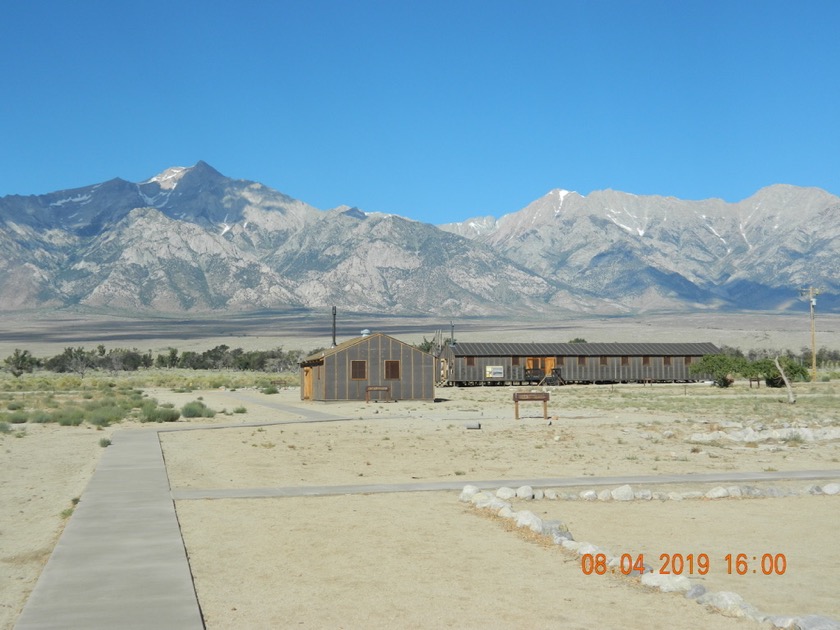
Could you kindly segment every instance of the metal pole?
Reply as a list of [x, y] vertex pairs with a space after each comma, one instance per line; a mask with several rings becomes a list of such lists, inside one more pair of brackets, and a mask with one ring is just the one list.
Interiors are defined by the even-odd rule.
[[817, 378], [816, 347], [815, 318], [816, 296], [820, 294], [821, 290], [810, 285], [807, 289], [804, 288], [800, 289], [800, 296], [808, 296], [810, 308], [811, 332], [811, 349], [812, 353], [811, 370], [811, 382], [816, 382]]
[[812, 363], [812, 376], [811, 381], [816, 383], [817, 379], [816, 349], [815, 332], [815, 314], [816, 298], [813, 293], [813, 288], [811, 288], [812, 294], [810, 301], [811, 332]]

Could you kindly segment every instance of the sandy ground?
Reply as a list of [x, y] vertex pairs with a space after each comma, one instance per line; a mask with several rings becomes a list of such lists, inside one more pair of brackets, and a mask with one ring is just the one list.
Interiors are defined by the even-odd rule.
[[[337, 422], [204, 429], [203, 425], [300, 421], [296, 390], [269, 397], [252, 390], [175, 393], [164, 389], [149, 394], [180, 406], [199, 397], [219, 412], [215, 418], [178, 422], [196, 430], [160, 434], [173, 488], [216, 489], [473, 480], [840, 468], [839, 443], [694, 445], [686, 441], [691, 434], [727, 427], [726, 423], [840, 427], [840, 389], [829, 383], [797, 386], [799, 401], [794, 407], [777, 402], [784, 393], [738, 387], [726, 392], [706, 387], [568, 387], [552, 391], [550, 427], [540, 418], [540, 405], [523, 406], [523, 421], [514, 422], [510, 388], [440, 389], [441, 403], [309, 404], [305, 408], [336, 416]], [[540, 627], [715, 628], [755, 626], [712, 614], [677, 595], [654, 594], [625, 579], [582, 575], [578, 560], [457, 502], [457, 491], [331, 497], [177, 501], [177, 508], [208, 627]], [[826, 595], [840, 583], [836, 532], [837, 496], [776, 499], [617, 504], [542, 501], [529, 507], [540, 515], [565, 520], [576, 537], [623, 553], [646, 553], [655, 565], [659, 553], [708, 553], [716, 564], [701, 582], [714, 589], [733, 589], [769, 613], [813, 612], [840, 618], [836, 602]], [[0, 628], [11, 628], [66, 522], [62, 514], [83, 491], [102, 451], [98, 439], [133, 426], [125, 423], [102, 432], [86, 426], [16, 425], [0, 441]], [[692, 329], [692, 337], [744, 347], [808, 345], [807, 320], [785, 316], [775, 329], [761, 316], [723, 318], [703, 332], [700, 319], [685, 318], [680, 327], [662, 331], [659, 320], [593, 322], [585, 329], [564, 321], [556, 333], [563, 340], [582, 335], [592, 341], [671, 339]], [[725, 575], [725, 553], [785, 553], [789, 569], [784, 577]], [[230, 346], [272, 347], [294, 343], [277, 343], [267, 332], [241, 338], [217, 337]], [[820, 345], [840, 346], [838, 318], [825, 321]], [[510, 340], [546, 339], [544, 328], [511, 335]], [[68, 342], [59, 335], [39, 348], [58, 353]], [[487, 332], [455, 330], [458, 338], [486, 338]], [[324, 344], [315, 336], [296, 340], [304, 347]], [[190, 341], [199, 350], [214, 346], [210, 338]], [[0, 347], [32, 347], [15, 337]], [[162, 347], [177, 338], [147, 337]], [[467, 422], [481, 422], [481, 431], [466, 430]], [[121, 338], [118, 345], [147, 347]]]
[[[458, 502], [456, 493], [426, 492], [382, 495], [177, 501], [177, 507], [208, 628], [271, 627], [278, 624], [323, 627], [530, 627], [546, 625], [586, 628], [728, 627], [748, 622], [724, 619], [679, 596], [648, 593], [631, 580], [583, 575], [577, 559], [555, 547], [547, 547]], [[786, 447], [774, 451], [757, 448], [706, 447], [694, 453], [685, 436], [718, 426], [707, 416], [688, 419], [684, 413], [554, 409], [550, 427], [535, 413], [515, 423], [507, 389], [440, 390], [451, 398], [443, 403], [339, 404], [306, 406], [344, 419], [338, 422], [216, 429], [162, 434], [162, 441], [173, 488], [249, 488], [494, 479], [538, 477], [840, 468], [837, 443]], [[840, 617], [835, 597], [838, 553], [833, 523], [840, 507], [835, 496], [778, 499], [631, 503], [533, 502], [527, 506], [540, 516], [565, 520], [576, 537], [623, 553], [645, 553], [653, 566], [661, 553], [706, 554], [714, 560], [708, 576], [691, 576], [711, 590], [733, 590], [770, 614], [822, 614]], [[785, 553], [789, 565], [783, 577], [726, 575], [725, 554]], [[292, 414], [256, 407], [262, 394], [241, 392], [203, 392], [204, 401], [215, 408], [245, 404], [252, 420], [292, 420]], [[553, 394], [576, 404], [590, 400], [591, 388], [566, 388]], [[676, 386], [657, 390], [634, 388], [635, 395], [677, 395], [685, 389]], [[286, 392], [273, 400], [293, 404], [297, 393]], [[465, 430], [465, 422], [481, 421], [481, 431]], [[682, 485], [679, 489], [709, 489], [710, 485]], [[805, 482], [777, 485], [799, 488]]]
[[73, 508], [73, 499], [81, 497], [102, 451], [98, 440], [109, 435], [111, 430], [98, 431], [89, 426], [71, 427], [36, 424], [32, 425], [13, 425], [13, 432], [0, 437], [0, 548], [0, 628], [11, 628], [25, 602], [63, 529], [66, 519], [62, 512]]

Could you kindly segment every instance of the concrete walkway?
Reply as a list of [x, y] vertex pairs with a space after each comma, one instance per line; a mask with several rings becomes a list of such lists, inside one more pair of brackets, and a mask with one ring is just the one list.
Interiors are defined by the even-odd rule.
[[378, 484], [364, 484], [329, 486], [303, 486], [215, 489], [172, 488], [172, 497], [177, 500], [323, 496], [360, 494], [436, 491], [461, 491], [466, 484], [474, 485], [482, 489], [497, 489], [503, 486], [515, 488], [526, 485], [538, 488], [556, 488], [618, 486], [629, 484], [645, 487], [653, 485], [672, 484], [735, 483], [786, 481], [807, 481], [840, 479], [840, 469], [825, 470], [770, 472], [735, 472], [674, 475], [595, 477], [578, 477], [523, 479], [439, 481]]
[[190, 630], [204, 627], [171, 495], [157, 430], [115, 432], [112, 445], [107, 448], [24, 608], [15, 628], [21, 630], [54, 628], [59, 629], [111, 630], [119, 628]]

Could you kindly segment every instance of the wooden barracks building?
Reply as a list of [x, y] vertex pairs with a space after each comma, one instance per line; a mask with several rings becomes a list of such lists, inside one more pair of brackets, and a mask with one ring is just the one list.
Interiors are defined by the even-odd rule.
[[689, 367], [705, 355], [717, 354], [721, 351], [712, 343], [478, 343], [464, 342], [445, 347], [441, 355], [441, 382], [455, 386], [488, 384], [549, 382], [555, 384], [572, 383], [647, 382], [681, 382], [707, 380], [712, 376], [690, 373]]
[[300, 364], [301, 390], [301, 399], [323, 401], [352, 400], [365, 400], [367, 395], [377, 399], [389, 398], [393, 400], [435, 400], [435, 357], [417, 348], [382, 333], [375, 333], [355, 338], [305, 358]]

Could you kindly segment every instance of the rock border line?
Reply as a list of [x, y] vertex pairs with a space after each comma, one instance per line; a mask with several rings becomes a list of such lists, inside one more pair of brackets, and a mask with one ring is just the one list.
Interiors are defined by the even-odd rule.
[[[628, 484], [611, 489], [606, 489], [596, 494], [594, 490], [585, 490], [576, 495], [559, 495], [553, 490], [537, 490], [527, 485], [515, 489], [507, 486], [499, 487], [494, 494], [475, 485], [464, 485], [458, 501], [471, 504], [475, 508], [489, 511], [504, 519], [513, 520], [518, 528], [526, 527], [535, 533], [546, 538], [566, 551], [580, 557], [586, 554], [605, 554], [609, 568], [619, 566], [620, 557], [592, 543], [576, 541], [566, 525], [558, 520], [544, 520], [529, 510], [514, 510], [507, 499], [540, 500], [631, 501], [636, 500], [654, 500], [654, 494], [649, 490], [634, 491]], [[720, 614], [731, 617], [744, 618], [782, 630], [840, 630], [840, 621], [829, 617], [815, 614], [802, 616], [770, 615], [762, 612], [733, 591], [707, 591], [704, 585], [693, 583], [684, 575], [663, 575], [654, 572], [652, 567], [645, 565], [646, 571], [638, 579], [643, 586], [663, 592], [683, 592], [684, 596]], [[719, 500], [729, 497], [752, 497], [775, 498], [808, 494], [820, 494], [828, 496], [840, 496], [840, 483], [829, 483], [822, 487], [811, 485], [800, 491], [785, 492], [771, 487], [767, 489], [733, 486], [729, 488], [717, 487], [707, 492], [659, 493], [658, 500], [708, 499]], [[636, 579], [629, 576], [622, 576], [626, 579]]]

